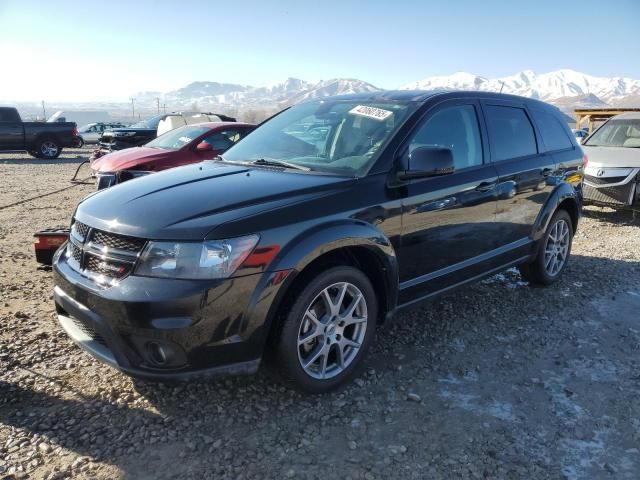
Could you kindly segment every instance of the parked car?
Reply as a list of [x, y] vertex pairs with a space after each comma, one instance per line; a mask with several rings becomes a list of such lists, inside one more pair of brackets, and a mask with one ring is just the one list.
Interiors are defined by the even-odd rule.
[[580, 144], [581, 144], [586, 137], [588, 137], [589, 133], [583, 129], [572, 129], [572, 131], [579, 145]]
[[97, 144], [104, 131], [113, 129], [114, 128], [123, 128], [125, 125], [118, 123], [91, 123], [78, 128], [78, 140], [77, 145], [79, 148], [87, 144]]
[[585, 171], [584, 188], [584, 198], [586, 203], [609, 206], [615, 208], [635, 208], [640, 206], [640, 137], [640, 113], [629, 112], [614, 116], [598, 128], [587, 140], [582, 147], [589, 160]]
[[91, 167], [98, 189], [106, 188], [129, 179], [146, 175], [150, 173], [215, 158], [227, 150], [256, 127], [251, 124], [228, 122], [211, 122], [194, 125], [189, 125], [177, 128], [158, 137], [142, 147], [136, 147], [110, 153], [92, 162]]
[[[402, 91], [358, 94], [312, 100], [291, 107], [267, 121], [217, 159], [168, 170], [98, 192], [79, 203], [72, 220], [70, 241], [54, 258], [55, 303], [60, 324], [73, 340], [95, 357], [131, 375], [155, 379], [185, 379], [206, 375], [255, 372], [264, 356], [271, 358], [284, 376], [300, 388], [312, 392], [330, 391], [355, 373], [373, 340], [377, 327], [399, 311], [515, 265], [532, 284], [549, 285], [559, 278], [567, 263], [581, 211], [582, 152], [556, 108], [536, 100], [484, 92], [428, 92]], [[322, 143], [317, 132], [306, 134], [309, 126], [326, 126]]]
[[57, 158], [65, 147], [71, 147], [75, 145], [77, 132], [76, 123], [64, 122], [49, 123], [45, 122], [23, 122], [16, 108], [10, 107], [0, 107], [0, 151], [26, 151], [33, 157], [48, 159]]
[[[93, 160], [113, 151], [143, 145], [156, 138], [158, 135], [177, 127], [190, 124], [215, 121], [236, 122], [235, 118], [220, 114], [193, 112], [173, 112], [175, 113], [157, 115], [147, 120], [142, 121], [125, 128], [116, 128], [105, 131], [99, 139], [99, 149], [95, 150], [92, 155]], [[163, 123], [163, 128], [158, 134], [158, 128]]]

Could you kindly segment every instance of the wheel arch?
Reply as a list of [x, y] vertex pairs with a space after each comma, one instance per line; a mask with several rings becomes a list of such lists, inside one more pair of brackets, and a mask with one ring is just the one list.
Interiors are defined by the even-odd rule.
[[574, 234], [577, 229], [579, 220], [581, 213], [582, 201], [579, 193], [574, 187], [567, 183], [562, 183], [556, 187], [547, 200], [539, 214], [534, 225], [532, 235], [532, 239], [536, 241], [542, 238], [554, 214], [559, 208], [567, 211], [571, 217]]
[[267, 331], [266, 339], [269, 344], [278, 339], [278, 326], [287, 307], [293, 302], [296, 295], [309, 280], [324, 270], [336, 266], [352, 266], [361, 270], [371, 281], [378, 299], [378, 323], [384, 321], [388, 314], [394, 310], [397, 303], [398, 281], [398, 268], [394, 249], [388, 238], [373, 226], [365, 223], [341, 223], [322, 225], [305, 232], [289, 243], [268, 268], [273, 271], [290, 271], [270, 306], [265, 319]]

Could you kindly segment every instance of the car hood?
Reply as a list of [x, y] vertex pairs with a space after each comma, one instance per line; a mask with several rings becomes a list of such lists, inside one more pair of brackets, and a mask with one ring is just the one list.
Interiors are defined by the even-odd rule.
[[123, 127], [121, 128], [114, 128], [107, 130], [103, 132], [103, 135], [111, 135], [112, 132], [132, 132], [139, 133], [143, 134], [154, 133], [158, 130], [157, 129], [147, 128], [131, 128]]
[[101, 191], [88, 197], [79, 204], [75, 216], [78, 220], [95, 228], [121, 234], [150, 239], [169, 240], [203, 240], [216, 227], [225, 223], [294, 204], [301, 204], [325, 195], [338, 194], [357, 180], [350, 178], [282, 171], [274, 169], [247, 167], [210, 161], [171, 169], [125, 182]]
[[112, 152], [95, 160], [91, 166], [93, 171], [102, 173], [115, 172], [132, 168], [139, 165], [162, 160], [166, 160], [177, 152], [173, 150], [166, 150], [148, 147], [134, 147], [126, 149]]
[[590, 166], [607, 167], [627, 167], [636, 168], [640, 167], [640, 148], [616, 147], [605, 147], [582, 145], [581, 147], [588, 158], [588, 162]]

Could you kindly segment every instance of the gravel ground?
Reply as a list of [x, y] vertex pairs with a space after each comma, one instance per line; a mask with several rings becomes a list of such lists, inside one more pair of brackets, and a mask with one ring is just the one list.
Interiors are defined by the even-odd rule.
[[87, 150], [68, 150], [58, 162], [42, 162], [19, 154], [0, 156], [0, 478], [149, 478], [352, 478], [495, 478], [638, 479], [640, 475], [640, 223], [628, 214], [596, 209], [587, 209], [575, 240], [571, 264], [559, 284], [545, 289], [531, 288], [512, 270], [410, 312], [381, 329], [361, 376], [342, 390], [325, 396], [305, 396], [289, 389], [266, 370], [252, 377], [227, 378], [216, 382], [169, 385], [137, 382], [94, 360], [71, 343], [57, 326], [53, 308], [51, 272], [37, 267], [32, 250], [32, 233], [42, 227], [67, 225], [75, 204], [94, 187], [87, 184], [14, 207], [2, 206], [69, 185], [68, 180]]

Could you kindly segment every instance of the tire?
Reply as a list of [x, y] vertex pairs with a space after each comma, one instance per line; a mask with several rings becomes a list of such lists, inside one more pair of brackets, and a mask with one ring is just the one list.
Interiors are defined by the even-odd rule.
[[573, 226], [571, 218], [566, 210], [558, 210], [553, 216], [545, 233], [538, 243], [536, 257], [532, 262], [520, 265], [519, 268], [521, 275], [533, 285], [550, 285], [558, 280], [568, 263], [571, 251], [573, 235]]
[[[341, 266], [331, 268], [312, 279], [295, 297], [280, 326], [281, 330], [275, 348], [275, 358], [279, 373], [297, 389], [310, 393], [325, 393], [339, 386], [355, 374], [375, 336], [378, 308], [376, 295], [373, 286], [364, 273], [352, 267]], [[334, 307], [330, 311], [329, 300]]]
[[33, 157], [38, 158], [42, 158], [40, 154], [36, 151], [35, 150], [31, 150], [27, 152], [29, 153], [28, 154]]
[[62, 150], [58, 143], [55, 139], [49, 138], [44, 138], [39, 141], [36, 146], [36, 150], [40, 158], [47, 159], [53, 159], [57, 158], [60, 154]]
[[78, 136], [77, 138], [76, 136], [75, 145], [73, 145], [77, 148], [81, 148], [83, 147], [85, 143], [82, 137]]

